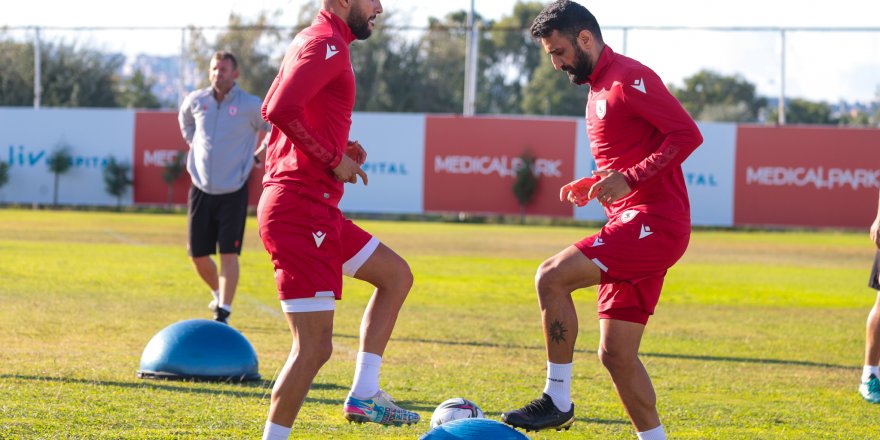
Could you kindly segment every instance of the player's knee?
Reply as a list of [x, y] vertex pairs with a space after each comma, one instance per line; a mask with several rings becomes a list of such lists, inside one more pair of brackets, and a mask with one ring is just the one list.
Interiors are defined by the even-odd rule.
[[307, 371], [317, 372], [331, 357], [333, 349], [332, 341], [328, 341], [315, 344], [307, 348], [304, 347], [291, 355], [293, 363], [297, 365], [297, 369], [303, 368]]
[[535, 283], [536, 289], [540, 298], [545, 298], [553, 295], [561, 288], [559, 272], [557, 266], [549, 260], [542, 263], [537, 270], [535, 276]]
[[399, 264], [398, 275], [400, 286], [403, 291], [408, 292], [414, 284], [414, 277], [411, 269], [409, 265], [406, 261], [401, 259], [401, 263]]
[[623, 371], [632, 367], [637, 360], [628, 353], [625, 353], [620, 350], [606, 347], [600, 347], [598, 351], [598, 357], [607, 370], [613, 373], [619, 371]]
[[414, 277], [410, 268], [407, 262], [401, 258], [397, 259], [392, 269], [387, 272], [385, 277], [380, 282], [381, 286], [376, 287], [383, 287], [391, 291], [400, 292], [405, 295], [409, 292], [414, 282]]
[[399, 292], [406, 296], [413, 284], [413, 276], [412, 271], [404, 258], [396, 258], [391, 264], [387, 264], [382, 271], [378, 273], [374, 279], [368, 280], [375, 286], [385, 291], [392, 292]]

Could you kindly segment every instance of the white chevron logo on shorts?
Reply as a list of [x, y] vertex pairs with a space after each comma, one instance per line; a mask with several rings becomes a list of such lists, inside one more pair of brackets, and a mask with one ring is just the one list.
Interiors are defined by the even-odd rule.
[[317, 247], [319, 248], [321, 245], [323, 241], [327, 234], [321, 231], [317, 231], [312, 233], [314, 239]]
[[653, 232], [649, 226], [643, 224], [640, 231], [639, 238], [640, 239], [644, 238], [653, 234]]

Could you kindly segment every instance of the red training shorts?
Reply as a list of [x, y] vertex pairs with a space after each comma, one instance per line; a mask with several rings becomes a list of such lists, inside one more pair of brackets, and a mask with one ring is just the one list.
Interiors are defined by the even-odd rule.
[[690, 224], [679, 221], [673, 221], [634, 209], [630, 209], [609, 220], [598, 233], [574, 244], [582, 253], [601, 269], [601, 283], [598, 289], [598, 314], [600, 319], [614, 319], [645, 324], [657, 305], [666, 271], [686, 252], [690, 234]]
[[319, 196], [314, 195], [304, 188], [271, 185], [264, 188], [257, 211], [260, 237], [273, 262], [278, 293], [281, 300], [330, 296], [341, 299], [343, 273], [351, 276], [369, 256], [361, 253], [372, 240], [371, 235], [344, 217], [338, 208], [319, 201]]

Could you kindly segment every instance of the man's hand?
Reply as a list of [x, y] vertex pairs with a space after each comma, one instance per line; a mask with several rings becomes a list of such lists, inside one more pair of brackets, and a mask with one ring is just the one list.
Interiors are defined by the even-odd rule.
[[366, 162], [367, 154], [365, 150], [357, 140], [349, 141], [347, 147], [345, 154], [352, 159], [359, 165], [362, 165]]
[[254, 168], [263, 168], [265, 163], [266, 155], [266, 148], [261, 147], [255, 152], [254, 159]]
[[588, 195], [593, 186], [600, 181], [600, 177], [595, 176], [582, 178], [564, 185], [560, 190], [560, 201], [568, 201], [579, 207], [581, 207], [587, 204], [591, 198]]
[[874, 221], [871, 226], [870, 231], [870, 239], [874, 242], [878, 249], [880, 249], [880, 215]]
[[623, 174], [614, 170], [599, 170], [593, 172], [593, 176], [602, 178], [599, 183], [591, 187], [588, 195], [588, 199], [595, 197], [600, 203], [606, 206], [610, 205], [629, 194], [633, 191], [629, 186]]
[[360, 176], [365, 186], [368, 184], [368, 179], [366, 174], [354, 160], [347, 155], [343, 155], [341, 160], [337, 167], [332, 170], [337, 180], [347, 183], [357, 184], [357, 177]]

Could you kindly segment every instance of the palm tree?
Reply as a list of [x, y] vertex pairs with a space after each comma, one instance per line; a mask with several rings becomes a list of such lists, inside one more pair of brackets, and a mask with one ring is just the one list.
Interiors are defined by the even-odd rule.
[[185, 152], [180, 151], [175, 156], [173, 160], [166, 163], [163, 174], [163, 179], [168, 186], [168, 208], [170, 209], [173, 203], [173, 192], [174, 184], [183, 172], [185, 168], [184, 160], [186, 156]]
[[124, 162], [117, 162], [115, 157], [110, 156], [103, 172], [106, 191], [117, 198], [117, 210], [121, 210], [121, 202], [122, 196], [126, 193], [127, 189], [133, 182], [128, 175], [131, 169], [131, 165]]
[[525, 223], [526, 207], [531, 201], [536, 191], [538, 182], [534, 172], [535, 162], [535, 158], [530, 152], [526, 151], [520, 156], [521, 163], [516, 170], [515, 181], [512, 188], [515, 196], [520, 206], [520, 219], [521, 223]]
[[54, 175], [54, 183], [53, 206], [58, 206], [58, 193], [59, 179], [60, 175], [66, 173], [72, 165], [72, 157], [69, 146], [65, 144], [59, 144], [55, 151], [47, 158], [47, 163], [50, 170]]

